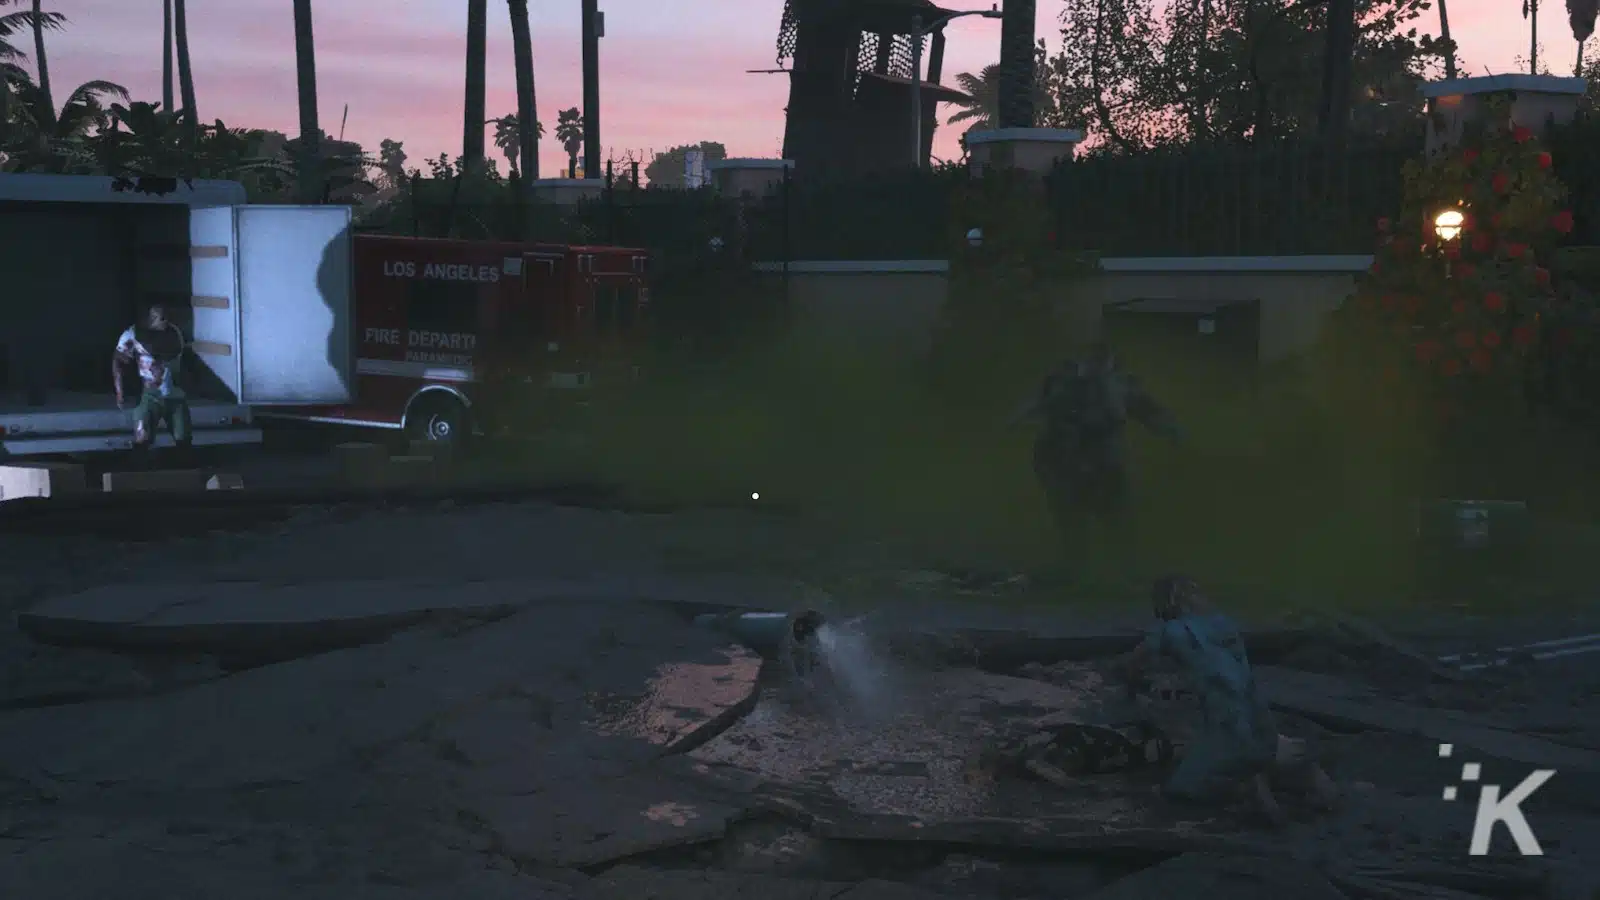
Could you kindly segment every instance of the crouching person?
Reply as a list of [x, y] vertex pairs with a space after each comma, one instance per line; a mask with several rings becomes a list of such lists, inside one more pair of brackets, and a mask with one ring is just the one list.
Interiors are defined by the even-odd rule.
[[1194, 741], [1182, 752], [1162, 791], [1173, 800], [1200, 803], [1228, 802], [1240, 788], [1247, 788], [1259, 810], [1277, 825], [1287, 820], [1272, 791], [1274, 781], [1293, 780], [1324, 810], [1333, 807], [1338, 792], [1325, 772], [1305, 754], [1303, 743], [1279, 736], [1269, 705], [1259, 696], [1242, 640], [1232, 620], [1215, 610], [1192, 579], [1172, 575], [1156, 582], [1151, 596], [1157, 621], [1141, 644], [1121, 664], [1126, 674], [1137, 679], [1158, 657], [1170, 660], [1182, 670], [1201, 705], [1202, 726]]
[[137, 449], [147, 449], [155, 438], [156, 430], [164, 420], [180, 452], [187, 456], [192, 443], [192, 425], [187, 398], [177, 382], [178, 369], [186, 346], [186, 340], [181, 330], [169, 320], [164, 306], [156, 305], [150, 308], [144, 324], [128, 328], [120, 337], [113, 354], [112, 373], [118, 409], [127, 407], [121, 378], [125, 367], [136, 364], [141, 384], [141, 395], [134, 412], [134, 444]]

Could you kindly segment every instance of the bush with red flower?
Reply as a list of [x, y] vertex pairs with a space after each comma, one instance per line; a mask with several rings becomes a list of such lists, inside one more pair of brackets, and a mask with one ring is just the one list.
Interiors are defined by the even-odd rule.
[[1541, 323], [1556, 301], [1549, 264], [1553, 250], [1574, 225], [1563, 184], [1553, 174], [1551, 157], [1528, 128], [1510, 123], [1504, 106], [1491, 110], [1485, 126], [1465, 137], [1462, 146], [1408, 166], [1403, 210], [1398, 217], [1377, 222], [1377, 249], [1371, 269], [1343, 318], [1372, 345], [1366, 357], [1394, 380], [1402, 378], [1429, 398], [1434, 409], [1449, 414], [1485, 407], [1491, 395], [1511, 398], [1528, 368], [1520, 362], [1541, 340]]

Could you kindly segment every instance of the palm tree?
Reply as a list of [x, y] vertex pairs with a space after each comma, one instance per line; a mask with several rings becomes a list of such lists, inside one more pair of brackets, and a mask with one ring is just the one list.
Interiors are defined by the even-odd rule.
[[1457, 77], [1456, 52], [1452, 41], [1447, 10], [1447, 0], [1438, 0], [1438, 9], [1440, 25], [1440, 37], [1445, 46], [1445, 55], [1444, 60], [1446, 79], [1453, 80]]
[[486, 52], [487, 30], [487, 0], [467, 0], [467, 30], [463, 146], [461, 162], [464, 169], [479, 170], [484, 160], [484, 124], [486, 120]]
[[[568, 155], [569, 160], [568, 177], [576, 178], [577, 155], [583, 148], [585, 135], [583, 118], [578, 108], [574, 107], [561, 111], [558, 115], [558, 122], [555, 137]], [[586, 176], [593, 177], [595, 173], [585, 172]]]
[[199, 119], [197, 109], [187, 30], [186, 5], [185, 0], [173, 0], [174, 39], [182, 110], [185, 118], [191, 150], [197, 149], [199, 141]]
[[163, 36], [162, 109], [171, 112], [175, 106], [174, 85], [173, 4], [173, 0], [163, 0]]
[[[517, 114], [520, 121], [538, 122], [536, 99], [532, 44], [527, 0], [508, 0], [513, 38], [514, 59], [518, 104]], [[519, 132], [521, 140], [519, 151], [528, 172], [529, 180], [540, 177], [538, 141], [541, 129], [536, 127]]]
[[44, 110], [53, 115], [54, 109], [44, 38], [44, 14], [41, 8], [41, 0], [33, 0], [31, 14], [32, 18], [31, 22], [35, 47], [35, 61], [37, 73], [36, 86], [41, 95]]
[[[38, 13], [28, 10], [0, 15], [0, 152], [9, 145], [13, 118], [15, 114], [15, 86], [30, 83], [27, 73], [17, 64], [26, 60], [27, 56], [9, 42], [8, 38], [26, 29], [58, 29], [66, 23], [65, 17], [58, 13]], [[0, 6], [8, 5], [14, 0], [0, 0]]]
[[[519, 172], [519, 160], [523, 145], [522, 134], [519, 117], [515, 114], [508, 114], [498, 118], [488, 120], [484, 123], [495, 125], [494, 145], [507, 157], [509, 167], [512, 172]], [[542, 123], [535, 122], [534, 134], [542, 137], [545, 130]]]
[[516, 114], [508, 114], [497, 119], [487, 120], [484, 124], [493, 124], [495, 128], [494, 144], [507, 158], [510, 172], [519, 173], [519, 158], [521, 143], [519, 121]]
[[961, 122], [971, 122], [969, 128], [973, 130], [986, 130], [998, 127], [999, 119], [999, 93], [1000, 67], [997, 63], [986, 66], [976, 75], [967, 72], [959, 73], [955, 79], [961, 91], [967, 95], [964, 99], [949, 101], [962, 109], [947, 119], [947, 124], [954, 125]]
[[76, 87], [58, 110], [46, 105], [51, 101], [42, 87], [23, 78], [17, 82], [17, 120], [27, 132], [19, 152], [21, 168], [58, 171], [66, 167], [74, 155], [88, 155], [85, 138], [110, 126], [110, 109], [107, 98], [128, 102], [129, 94], [125, 87], [108, 81], [90, 81]]
[[1035, 124], [1034, 107], [1037, 85], [1034, 68], [1036, 7], [1036, 0], [1006, 0], [1002, 7], [998, 92], [999, 127], [1031, 127]]
[[311, 0], [294, 0], [293, 11], [295, 38], [301, 160], [299, 168], [300, 192], [303, 203], [316, 203], [322, 199], [323, 191], [321, 175], [323, 168], [316, 79], [315, 50]]

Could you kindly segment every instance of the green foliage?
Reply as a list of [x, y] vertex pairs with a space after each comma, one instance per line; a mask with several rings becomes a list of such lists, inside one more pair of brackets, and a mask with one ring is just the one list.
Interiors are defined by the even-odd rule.
[[[1552, 159], [1527, 128], [1512, 125], [1504, 105], [1491, 109], [1487, 126], [1467, 136], [1462, 146], [1439, 158], [1407, 165], [1405, 202], [1396, 218], [1379, 221], [1380, 241], [1374, 265], [1352, 304], [1337, 317], [1335, 334], [1342, 332], [1346, 344], [1362, 344], [1367, 366], [1387, 382], [1409, 385], [1416, 396], [1418, 421], [1445, 426], [1484, 421], [1500, 422], [1522, 413], [1529, 359], [1541, 339], [1542, 323], [1555, 310], [1557, 294], [1548, 262], [1559, 239], [1573, 226], [1562, 183], [1551, 173]], [[1459, 232], [1441, 231], [1438, 223], [1458, 222]], [[1437, 440], [1451, 433], [1429, 427]]]
[[[1311, 131], [1315, 127], [1322, 80], [1321, 66], [1306, 63], [1324, 58], [1323, 4], [1278, 0], [1216, 0], [1195, 4], [1158, 4], [1150, 0], [1064, 0], [1060, 51], [1050, 59], [1046, 78], [1062, 118], [1090, 128], [1096, 147], [1107, 152], [1136, 154], [1159, 146], [1200, 141], [1240, 143]], [[1444, 46], [1416, 28], [1429, 4], [1426, 0], [1355, 0], [1358, 28], [1352, 69], [1355, 92], [1352, 124], [1356, 134], [1391, 134], [1420, 129], [1418, 85], [1437, 67]]]

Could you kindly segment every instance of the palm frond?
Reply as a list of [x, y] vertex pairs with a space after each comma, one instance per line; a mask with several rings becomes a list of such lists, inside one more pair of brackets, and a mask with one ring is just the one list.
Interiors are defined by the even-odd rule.
[[108, 97], [113, 97], [129, 103], [131, 99], [128, 89], [123, 86], [109, 81], [93, 80], [79, 85], [67, 99], [66, 104], [69, 105], [93, 103], [98, 105], [102, 99]]
[[[0, 38], [8, 37], [18, 33], [32, 30], [35, 19], [31, 10], [10, 13], [0, 16]], [[59, 13], [41, 13], [39, 20], [44, 30], [61, 30], [67, 23], [66, 17]]]

